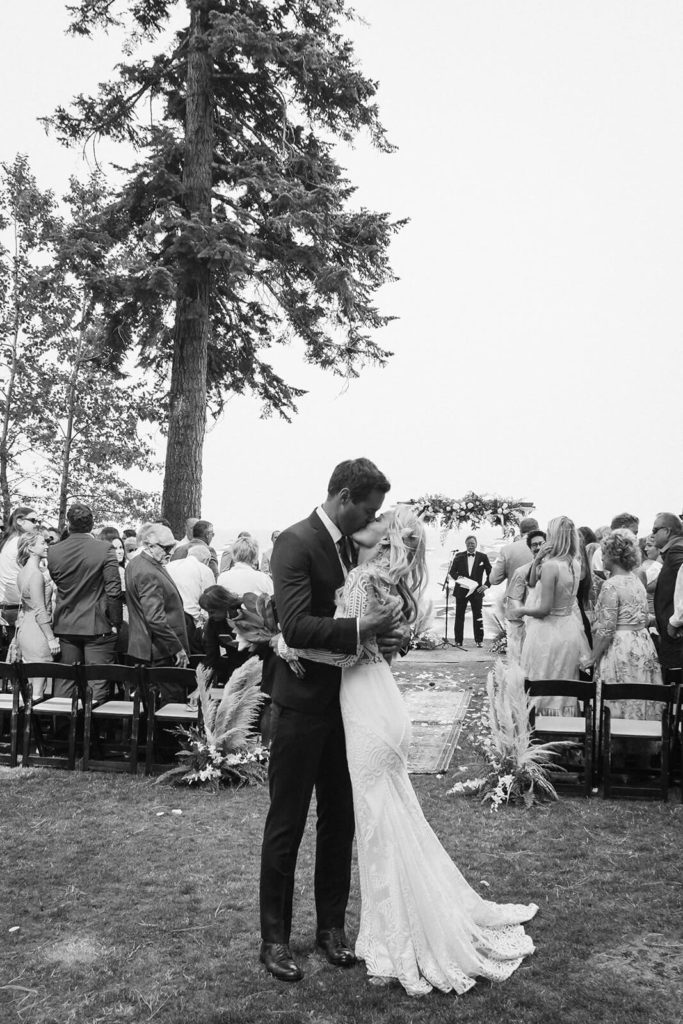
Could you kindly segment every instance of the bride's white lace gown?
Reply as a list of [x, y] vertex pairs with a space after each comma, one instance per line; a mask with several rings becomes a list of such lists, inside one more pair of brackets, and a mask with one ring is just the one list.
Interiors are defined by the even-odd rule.
[[[356, 951], [373, 979], [397, 979], [411, 996], [426, 994], [433, 988], [461, 993], [472, 987], [478, 977], [498, 981], [508, 978], [535, 947], [520, 924], [536, 915], [536, 905], [497, 904], [483, 899], [472, 889], [440, 843], [423, 814], [406, 769], [411, 727], [406, 707], [390, 668], [373, 642], [363, 648], [355, 664], [338, 657], [343, 670], [340, 698], [354, 801], [361, 894], [361, 916]], [[386, 593], [386, 585], [375, 574], [376, 563], [367, 563], [349, 574], [338, 613], [344, 616], [362, 615], [370, 585]]]

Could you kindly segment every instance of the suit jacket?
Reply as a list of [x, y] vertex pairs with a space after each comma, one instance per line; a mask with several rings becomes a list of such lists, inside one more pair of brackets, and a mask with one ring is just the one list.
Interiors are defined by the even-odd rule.
[[[284, 530], [275, 541], [271, 558], [271, 568], [279, 623], [287, 646], [298, 648], [318, 648], [345, 653], [354, 653], [357, 645], [356, 618], [335, 618], [335, 591], [344, 584], [344, 574], [337, 549], [326, 527], [314, 511], [308, 518]], [[306, 671], [303, 679], [298, 678], [283, 659], [277, 658], [272, 673], [272, 698], [277, 704], [312, 714], [324, 715], [338, 708], [341, 671], [337, 667], [303, 660]]]
[[96, 636], [110, 633], [122, 623], [122, 592], [118, 561], [111, 543], [94, 539], [90, 533], [72, 533], [65, 539], [50, 546], [47, 557], [49, 573], [57, 588], [57, 596], [54, 614], [53, 628], [56, 635]]
[[[449, 573], [454, 580], [459, 576], [463, 576], [475, 580], [480, 587], [483, 583], [483, 577], [486, 573], [486, 582], [489, 583], [491, 571], [491, 565], [488, 556], [478, 551], [474, 553], [474, 561], [472, 573], [468, 572], [468, 555], [466, 551], [455, 554]], [[464, 594], [464, 590], [460, 589], [461, 594]]]
[[683, 565], [683, 537], [678, 537], [671, 545], [663, 555], [663, 565], [658, 577], [653, 601], [658, 630], [662, 637], [667, 637], [667, 627], [674, 608], [674, 592], [679, 568]]
[[506, 597], [510, 587], [511, 581], [517, 569], [531, 562], [533, 558], [531, 551], [527, 544], [525, 539], [520, 538], [515, 541], [502, 547], [493, 566], [490, 577], [490, 585], [495, 585], [507, 580]]
[[127, 564], [125, 573], [126, 587], [126, 597], [129, 615], [128, 655], [136, 659], [152, 661], [173, 657], [182, 650], [190, 653], [182, 599], [175, 584], [163, 566], [144, 550]]

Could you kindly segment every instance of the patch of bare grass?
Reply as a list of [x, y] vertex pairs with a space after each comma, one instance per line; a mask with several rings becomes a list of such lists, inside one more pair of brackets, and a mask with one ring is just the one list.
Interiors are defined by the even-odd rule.
[[[217, 795], [189, 790], [159, 790], [142, 778], [43, 771], [4, 773], [0, 784], [4, 901], [0, 916], [0, 1020], [25, 1024], [89, 1024], [148, 1021], [174, 1024], [446, 1024], [493, 1020], [513, 1024], [543, 1024], [560, 1017], [569, 1024], [673, 1024], [677, 1019], [671, 964], [680, 954], [682, 914], [680, 876], [681, 806], [566, 798], [531, 811], [509, 808], [493, 814], [475, 800], [444, 796], [464, 764], [472, 775], [477, 754], [469, 744], [466, 724], [449, 775], [417, 777], [413, 780], [428, 818], [467, 878], [492, 900], [538, 902], [541, 912], [528, 927], [538, 950], [505, 985], [480, 985], [462, 998], [437, 994], [415, 1001], [395, 985], [377, 989], [367, 983], [362, 967], [338, 972], [314, 950], [313, 829], [309, 826], [302, 848], [297, 878], [293, 947], [305, 970], [304, 982], [289, 986], [276, 983], [258, 963], [258, 878], [260, 842], [268, 798], [265, 790], [222, 791]], [[348, 919], [351, 935], [358, 927], [358, 883], [354, 876]], [[473, 700], [468, 721], [475, 721], [477, 702]], [[466, 666], [462, 682], [473, 676], [473, 666]]]

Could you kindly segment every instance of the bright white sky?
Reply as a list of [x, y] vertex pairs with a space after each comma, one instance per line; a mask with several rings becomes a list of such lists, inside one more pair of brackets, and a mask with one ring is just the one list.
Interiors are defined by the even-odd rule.
[[[385, 370], [371, 369], [350, 386], [302, 364], [296, 351], [277, 358], [293, 383], [310, 389], [293, 424], [260, 419], [257, 403], [237, 397], [206, 439], [203, 511], [226, 537], [240, 530], [271, 531], [303, 516], [322, 498], [331, 469], [339, 460], [366, 454], [389, 475], [394, 499], [438, 491], [456, 497], [471, 489], [534, 500], [541, 521], [563, 512], [594, 528], [624, 509], [641, 515], [645, 529], [658, 509], [679, 512], [683, 503], [680, 329], [683, 321], [683, 6], [679, 0], [437, 0], [356, 0], [368, 23], [352, 28], [363, 70], [381, 83], [379, 99], [384, 123], [399, 152], [385, 157], [364, 143], [339, 157], [358, 186], [357, 203], [411, 219], [392, 247], [392, 262], [400, 281], [383, 290], [381, 308], [400, 317], [377, 340], [396, 354]], [[0, 64], [4, 78], [0, 158], [10, 161], [18, 150], [28, 154], [40, 185], [62, 193], [69, 174], [86, 172], [80, 153], [61, 150], [34, 119], [107, 78], [120, 53], [115, 39], [75, 40], [63, 37], [66, 17], [61, 0], [24, 0], [3, 7]]]

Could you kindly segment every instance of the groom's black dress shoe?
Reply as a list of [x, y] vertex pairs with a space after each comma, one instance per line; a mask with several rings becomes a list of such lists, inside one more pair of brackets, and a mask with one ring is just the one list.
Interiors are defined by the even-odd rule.
[[294, 960], [288, 944], [284, 943], [271, 943], [261, 942], [260, 960], [275, 978], [282, 981], [295, 982], [303, 979], [303, 972]]
[[344, 967], [350, 967], [356, 964], [357, 960], [353, 952], [349, 947], [344, 931], [340, 928], [332, 928], [318, 931], [316, 939], [317, 946], [324, 951], [328, 961], [335, 966]]

